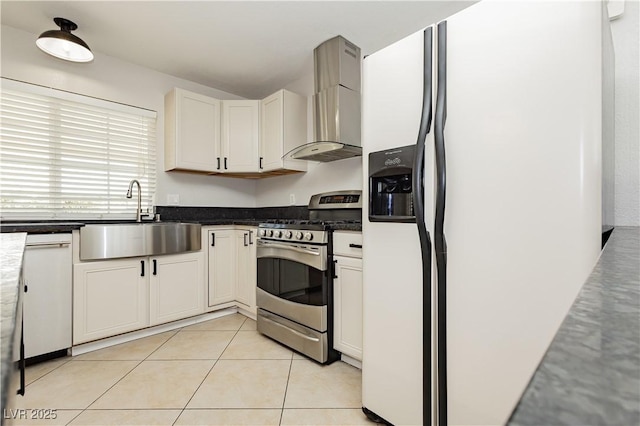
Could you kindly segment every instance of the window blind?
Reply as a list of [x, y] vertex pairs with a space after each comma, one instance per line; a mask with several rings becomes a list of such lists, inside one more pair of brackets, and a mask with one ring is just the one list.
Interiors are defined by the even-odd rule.
[[0, 207], [2, 219], [134, 219], [138, 197], [135, 191], [132, 199], [125, 198], [129, 182], [135, 178], [141, 183], [143, 208], [151, 208], [156, 186], [156, 112], [38, 86], [3, 79], [0, 91]]

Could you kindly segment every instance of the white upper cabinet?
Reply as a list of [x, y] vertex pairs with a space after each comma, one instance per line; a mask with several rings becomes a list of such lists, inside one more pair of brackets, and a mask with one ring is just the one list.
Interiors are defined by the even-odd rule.
[[165, 95], [165, 171], [187, 171], [255, 178], [304, 171], [308, 170], [306, 161], [283, 159], [285, 154], [307, 141], [307, 98], [283, 89], [262, 100], [221, 100], [176, 88]]
[[217, 172], [220, 155], [220, 132], [221, 102], [217, 99], [175, 88], [165, 96], [165, 171], [178, 170], [185, 170], [205, 172]]
[[278, 170], [306, 171], [307, 166], [305, 161], [295, 160], [286, 160], [282, 158], [288, 151], [307, 142], [307, 98], [283, 89], [269, 96], [261, 101], [260, 110], [260, 145], [262, 160], [261, 171], [266, 172]]
[[260, 130], [259, 121], [260, 101], [254, 100], [223, 100], [222, 105], [222, 154], [220, 172], [225, 173], [254, 173], [259, 172], [259, 152]]

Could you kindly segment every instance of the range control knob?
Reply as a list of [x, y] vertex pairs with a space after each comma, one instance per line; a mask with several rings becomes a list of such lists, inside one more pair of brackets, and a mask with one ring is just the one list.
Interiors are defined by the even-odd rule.
[[269, 237], [271, 237], [273, 234], [273, 230], [269, 229], [266, 231], [266, 235]]
[[313, 234], [311, 232], [307, 232], [304, 234], [304, 238], [308, 241], [311, 241], [313, 238]]
[[260, 229], [259, 231], [259, 235], [261, 236], [265, 236], [266, 234], [266, 230], [264, 229]]
[[289, 239], [293, 238], [292, 237], [292, 232], [290, 231], [285, 231], [284, 234], [284, 238]]
[[298, 240], [302, 240], [303, 236], [302, 232], [298, 231], [297, 233], [296, 231], [295, 238]]
[[281, 231], [279, 230], [275, 230], [274, 233], [274, 237], [279, 238], [281, 237]]

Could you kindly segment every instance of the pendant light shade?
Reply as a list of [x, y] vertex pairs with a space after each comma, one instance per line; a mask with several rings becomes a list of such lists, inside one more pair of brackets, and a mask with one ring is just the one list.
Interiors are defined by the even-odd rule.
[[77, 25], [73, 22], [64, 18], [56, 17], [53, 21], [61, 28], [58, 30], [52, 30], [46, 31], [41, 34], [36, 42], [37, 46], [46, 53], [64, 60], [76, 62], [88, 62], [93, 61], [94, 57], [88, 45], [81, 39], [70, 32], [77, 29]]

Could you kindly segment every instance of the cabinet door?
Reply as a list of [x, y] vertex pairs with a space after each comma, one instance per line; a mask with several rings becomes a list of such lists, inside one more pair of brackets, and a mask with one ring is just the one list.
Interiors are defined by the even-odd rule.
[[362, 259], [334, 256], [337, 278], [334, 279], [334, 348], [339, 351], [358, 360], [362, 360]]
[[223, 155], [222, 164], [223, 172], [244, 173], [259, 172], [259, 100], [224, 100], [222, 106], [222, 149]]
[[283, 168], [283, 137], [283, 91], [281, 90], [262, 100], [261, 105], [261, 115], [260, 119], [261, 131], [261, 141], [262, 171], [269, 171]]
[[201, 252], [155, 257], [149, 259], [150, 293], [150, 324], [155, 325], [204, 313], [203, 296], [204, 285], [203, 272], [203, 256]]
[[253, 230], [237, 231], [236, 238], [237, 281], [236, 300], [241, 303], [247, 306], [249, 310], [255, 312], [256, 300], [257, 264], [255, 238], [256, 232]]
[[146, 258], [75, 264], [73, 268], [73, 343], [77, 344], [134, 330], [148, 326], [148, 262]]
[[208, 291], [208, 305], [213, 306], [224, 303], [235, 301], [236, 275], [235, 230], [217, 230], [208, 232], [208, 270], [209, 274]]
[[165, 171], [178, 169], [211, 172], [218, 171], [218, 166], [220, 155], [220, 101], [216, 99], [179, 89], [175, 89], [165, 96]]
[[261, 101], [260, 112], [260, 124], [261, 128], [260, 145], [262, 160], [262, 171], [266, 172], [274, 170], [283, 169], [302, 171], [306, 171], [306, 161], [283, 159], [284, 154], [307, 141], [307, 98], [286, 90], [280, 90]]

